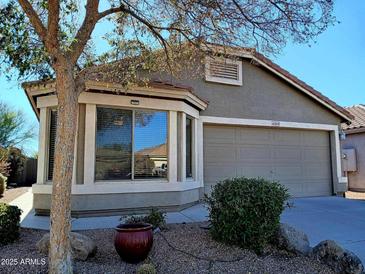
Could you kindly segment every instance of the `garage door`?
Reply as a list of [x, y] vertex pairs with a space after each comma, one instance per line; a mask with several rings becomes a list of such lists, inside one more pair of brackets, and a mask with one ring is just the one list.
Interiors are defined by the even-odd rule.
[[330, 156], [329, 133], [324, 131], [320, 131], [262, 128], [229, 126], [204, 125], [204, 176], [205, 192], [209, 193], [212, 185], [225, 178], [238, 176], [255, 177], [262, 177], [277, 180], [288, 188], [292, 196], [297, 197], [332, 195], [332, 186]]

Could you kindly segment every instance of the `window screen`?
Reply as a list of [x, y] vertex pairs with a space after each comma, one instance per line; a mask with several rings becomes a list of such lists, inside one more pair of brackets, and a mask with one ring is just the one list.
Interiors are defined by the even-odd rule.
[[95, 180], [109, 180], [132, 179], [132, 174], [132, 111], [130, 110], [115, 109], [109, 108], [104, 108], [98, 107], [97, 112], [96, 148], [95, 173]]
[[56, 138], [57, 118], [57, 110], [51, 110], [50, 113], [49, 133], [48, 155], [48, 170], [47, 179], [52, 182], [53, 176], [54, 164], [54, 160], [55, 146]]
[[192, 119], [187, 117], [186, 120], [186, 176], [187, 178], [192, 177]]
[[167, 112], [161, 111], [144, 111], [136, 110], [135, 113], [134, 146], [134, 179], [153, 178], [167, 178]]

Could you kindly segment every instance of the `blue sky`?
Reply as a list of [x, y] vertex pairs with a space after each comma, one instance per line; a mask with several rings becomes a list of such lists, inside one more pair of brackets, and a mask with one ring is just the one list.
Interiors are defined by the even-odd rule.
[[[289, 71], [302, 80], [333, 100], [340, 105], [345, 106], [361, 103], [365, 103], [365, 29], [364, 25], [365, 19], [365, 1], [361, 0], [354, 0], [350, 1], [342, 0], [337, 0], [335, 6], [335, 14], [337, 18], [341, 23], [329, 28], [327, 31], [317, 38], [316, 43], [310, 46], [306, 45], [297, 45], [289, 44], [284, 48], [282, 53], [274, 58], [270, 57], [273, 61]], [[7, 103], [15, 109], [24, 111], [29, 123], [38, 131], [38, 122], [24, 93], [21, 89], [16, 81], [8, 82], [4, 76], [0, 76], [0, 100]], [[37, 141], [36, 139], [29, 142], [26, 146], [27, 153], [31, 153], [37, 151]], [[99, 34], [106, 25], [100, 24], [96, 30], [94, 36]]]

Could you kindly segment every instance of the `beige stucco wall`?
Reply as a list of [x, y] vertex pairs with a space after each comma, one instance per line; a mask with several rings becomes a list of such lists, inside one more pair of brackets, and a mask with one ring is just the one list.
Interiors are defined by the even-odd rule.
[[[192, 87], [194, 93], [203, 99], [209, 102], [208, 108], [200, 115], [252, 119], [275, 120], [297, 122], [331, 124], [340, 124], [340, 118], [335, 114], [297, 89], [291, 86], [270, 72], [247, 61], [243, 61], [243, 86], [235, 86], [223, 84], [206, 82], [202, 76], [191, 79], [190, 77], [184, 77], [175, 81]], [[170, 81], [170, 77], [159, 76], [154, 76]]]
[[346, 139], [342, 141], [342, 148], [344, 149], [351, 148], [355, 148], [356, 152], [357, 170], [356, 172], [348, 172], [349, 188], [350, 190], [365, 191], [365, 133], [355, 133], [346, 135]]
[[[153, 207], [159, 208], [165, 211], [173, 211], [182, 209], [187, 206], [194, 204], [199, 200], [200, 188], [178, 192], [163, 192], [141, 193], [113, 194], [94, 194], [72, 195], [72, 205], [71, 203], [72, 216], [108, 215], [123, 214], [135, 214], [147, 212], [149, 210]], [[33, 205], [36, 210], [36, 214], [44, 215], [49, 214], [49, 212], [51, 201], [51, 194], [34, 194]]]

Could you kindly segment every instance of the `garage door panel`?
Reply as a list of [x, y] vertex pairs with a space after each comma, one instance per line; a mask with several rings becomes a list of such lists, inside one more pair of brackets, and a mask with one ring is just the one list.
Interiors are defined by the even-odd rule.
[[247, 162], [259, 160], [262, 161], [266, 161], [266, 160], [271, 158], [271, 150], [270, 146], [266, 145], [260, 145], [262, 146], [256, 145], [244, 145], [242, 146], [238, 146], [237, 149], [239, 152], [238, 156], [239, 155], [237, 160], [241, 162]]
[[312, 164], [308, 164], [304, 165], [304, 172], [306, 179], [312, 179], [314, 180], [321, 179], [325, 180], [331, 177], [331, 173], [330, 171], [325, 164], [326, 163], [310, 163]]
[[300, 197], [307, 196], [307, 192], [306, 194], [303, 187], [303, 183], [300, 181], [281, 181], [283, 182], [279, 182], [287, 188], [289, 192], [292, 197]]
[[265, 129], [259, 128], [255, 128], [251, 127], [251, 128], [236, 127], [237, 133], [237, 144], [270, 144], [271, 142], [272, 136], [272, 132]]
[[327, 180], [320, 180], [318, 181], [308, 181], [307, 183], [303, 184], [303, 192], [309, 194], [306, 196], [319, 196], [317, 195], [323, 196], [328, 195], [328, 193]]
[[273, 159], [276, 161], [283, 161], [287, 162], [289, 160], [300, 161], [302, 156], [301, 157], [302, 152], [300, 148], [299, 150], [298, 147], [288, 147], [282, 146], [284, 147], [274, 147], [273, 150]]
[[224, 164], [220, 165], [212, 165], [206, 168], [205, 171], [205, 180], [209, 183], [215, 183], [220, 180], [232, 177], [236, 177], [237, 175], [236, 170], [237, 170], [236, 166], [232, 165], [229, 165]]
[[326, 162], [328, 158], [329, 154], [329, 150], [326, 148], [307, 148], [303, 150], [303, 160], [305, 161], [322, 162]]
[[301, 143], [301, 132], [296, 131], [292, 130], [273, 130], [273, 140], [271, 144], [274, 145], [300, 145]]
[[268, 179], [272, 179], [272, 174], [271, 165], [262, 163], [260, 164], [255, 164], [249, 163], [244, 165], [243, 165], [239, 168], [237, 172], [238, 176], [243, 176], [256, 178], [254, 177], [262, 177]]
[[206, 139], [205, 138], [206, 144], [235, 144], [236, 140], [235, 133], [235, 129], [230, 127], [219, 127], [215, 127], [204, 128], [204, 133], [210, 137]]
[[301, 145], [308, 146], [320, 146], [328, 148], [329, 142], [329, 137], [328, 132], [320, 131], [303, 131], [303, 144]]
[[254, 177], [261, 177], [278, 181], [286, 186], [293, 197], [332, 195], [332, 180], [330, 154], [330, 142], [329, 133], [324, 131], [302, 130], [271, 128], [263, 128], [231, 126], [210, 126], [204, 125], [204, 182], [206, 190], [219, 181], [226, 178], [239, 176]]
[[303, 178], [303, 169], [301, 165], [287, 165], [285, 166], [274, 166], [273, 171], [274, 169], [274, 179], [277, 180], [281, 180], [279, 181], [291, 179], [295, 181], [296, 180], [298, 180], [298, 178]]
[[232, 162], [236, 162], [237, 158], [236, 154], [237, 150], [235, 146], [231, 145], [223, 145], [219, 144], [221, 145], [214, 145], [216, 146], [211, 145], [207, 145], [205, 150], [204, 153], [204, 158], [207, 163], [217, 163]]

